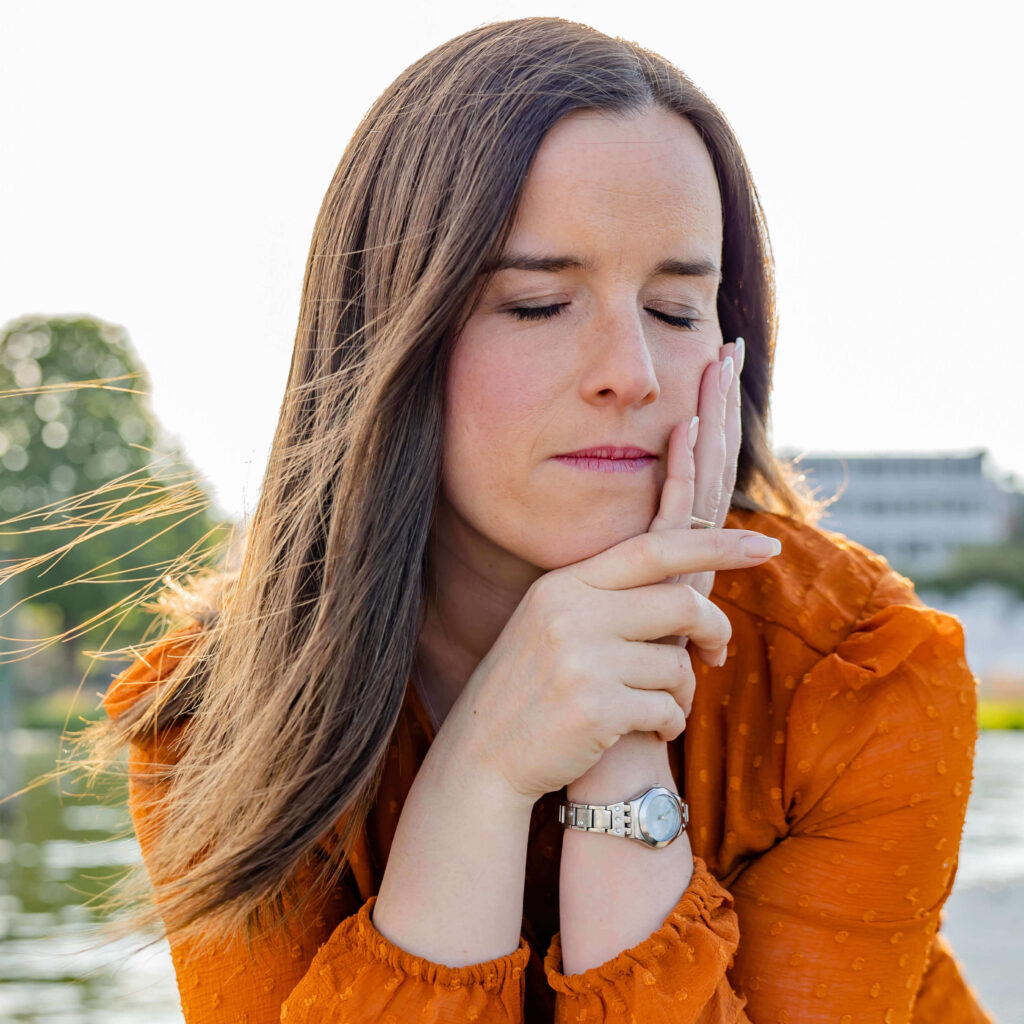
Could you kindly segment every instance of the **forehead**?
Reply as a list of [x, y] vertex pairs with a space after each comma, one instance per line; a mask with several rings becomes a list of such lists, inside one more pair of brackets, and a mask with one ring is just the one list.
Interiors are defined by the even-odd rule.
[[642, 113], [625, 117], [592, 110], [574, 111], [555, 124], [540, 146], [529, 171], [512, 234], [546, 237], [570, 235], [606, 244], [623, 244], [636, 235], [646, 235], [651, 242], [677, 245], [691, 241], [717, 255], [721, 251], [722, 215], [720, 196], [711, 158], [695, 127], [682, 116], [655, 106]]

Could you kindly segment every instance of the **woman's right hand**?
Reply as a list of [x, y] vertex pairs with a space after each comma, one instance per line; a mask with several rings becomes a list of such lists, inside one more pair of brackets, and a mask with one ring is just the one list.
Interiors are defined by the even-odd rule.
[[679, 575], [756, 566], [772, 556], [747, 556], [741, 547], [745, 538], [765, 536], [749, 529], [663, 529], [633, 536], [589, 558], [546, 573], [531, 586], [491, 648], [474, 671], [442, 725], [449, 742], [456, 744], [472, 769], [492, 774], [514, 796], [531, 802], [582, 777], [620, 737], [634, 731], [654, 732], [665, 742], [680, 736], [693, 700], [695, 677], [688, 648], [649, 641], [684, 633], [691, 644], [712, 652], [725, 647], [732, 635], [729, 618], [708, 599], [688, 585], [664, 580]]

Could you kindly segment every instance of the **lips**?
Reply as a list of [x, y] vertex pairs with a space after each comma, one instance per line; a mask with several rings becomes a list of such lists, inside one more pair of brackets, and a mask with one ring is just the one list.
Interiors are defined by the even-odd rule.
[[624, 447], [620, 446], [598, 446], [565, 453], [561, 453], [561, 457], [598, 458], [615, 460], [626, 459], [635, 459], [654, 456], [654, 453], [642, 448], [631, 446]]

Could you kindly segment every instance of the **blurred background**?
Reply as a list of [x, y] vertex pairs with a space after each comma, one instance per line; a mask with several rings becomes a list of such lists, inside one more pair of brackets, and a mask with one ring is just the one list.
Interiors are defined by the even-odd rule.
[[[95, 622], [186, 549], [200, 553], [252, 514], [287, 375], [306, 254], [317, 209], [351, 132], [378, 94], [407, 65], [440, 42], [484, 22], [541, 13], [579, 20], [654, 48], [678, 64], [725, 112], [744, 147], [766, 214], [776, 261], [780, 318], [771, 438], [834, 503], [822, 525], [868, 545], [915, 582], [924, 601], [961, 618], [980, 695], [980, 736], [959, 867], [943, 926], [981, 999], [1000, 1021], [1024, 1021], [1024, 999], [1015, 988], [1013, 943], [1024, 909], [1024, 423], [1020, 410], [1024, 344], [1018, 319], [1024, 214], [1019, 186], [1021, 73], [1018, 9], [1004, 3], [776, 3], [659, 4], [450, 2], [382, 8], [330, 3], [17, 3], [0, 1], [5, 74], [0, 107], [0, 566], [45, 553], [89, 527], [95, 534], [46, 569], [0, 583], [0, 797], [13, 793], [57, 763], [61, 731], [100, 716], [99, 700], [120, 664], [89, 654], [137, 641], [146, 625], [139, 613]], [[140, 856], [117, 788], [89, 793], [67, 777], [0, 805], [0, 1021], [45, 1023], [182, 1020], [166, 945], [133, 957], [117, 947], [83, 953], [95, 912], [83, 904]], [[104, 533], [104, 515], [156, 504], [166, 517]], [[44, 509], [109, 484], [108, 499], [53, 520]], [[123, 377], [103, 389], [82, 382]]]

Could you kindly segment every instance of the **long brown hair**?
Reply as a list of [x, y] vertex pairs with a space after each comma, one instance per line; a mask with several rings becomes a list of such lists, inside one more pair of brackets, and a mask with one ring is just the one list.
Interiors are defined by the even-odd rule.
[[739, 144], [722, 112], [678, 67], [641, 46], [559, 18], [540, 16], [483, 25], [440, 45], [401, 73], [367, 112], [342, 155], [315, 222], [287, 386], [257, 507], [246, 529], [239, 568], [217, 567], [161, 599], [170, 626], [201, 621], [203, 634], [170, 676], [115, 720], [95, 723], [81, 734], [95, 764], [111, 761], [124, 746], [188, 721], [188, 741], [165, 773], [161, 837], [149, 854], [153, 877], [176, 879], [131, 918], [125, 932], [164, 921], [165, 933], [204, 937], [241, 928], [250, 939], [269, 906], [281, 913], [290, 880], [313, 847], [340, 820], [340, 858], [323, 862], [323, 885], [335, 884], [375, 796], [414, 660], [430, 576], [427, 551], [440, 484], [444, 385], [453, 343], [508, 234], [530, 164], [547, 132], [562, 116], [584, 107], [627, 116], [657, 104], [688, 119], [700, 133], [714, 162], [724, 214], [723, 263], [717, 308], [724, 338], [745, 337], [748, 351], [742, 379], [743, 433], [733, 506], [816, 522], [821, 508], [793, 466], [774, 457], [766, 433], [777, 323], [772, 254], [759, 198]]

